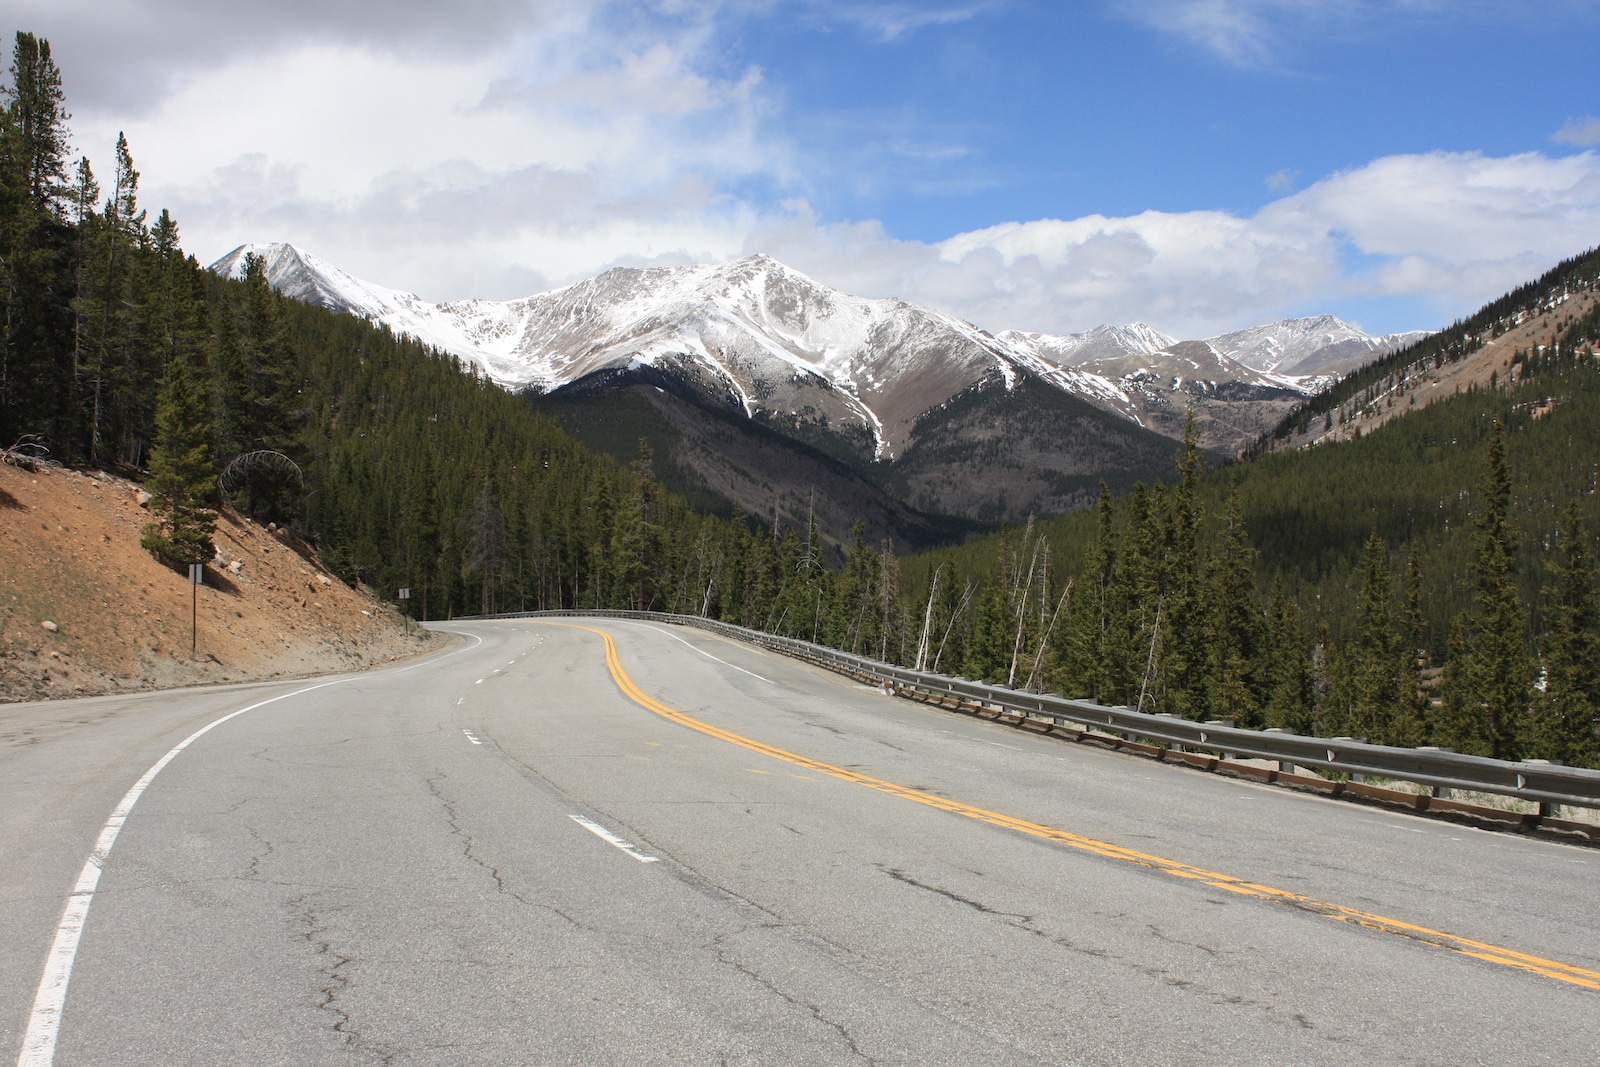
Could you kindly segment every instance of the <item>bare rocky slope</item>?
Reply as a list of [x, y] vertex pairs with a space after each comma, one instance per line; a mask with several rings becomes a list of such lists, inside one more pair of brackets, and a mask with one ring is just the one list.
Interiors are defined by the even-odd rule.
[[1458, 360], [1411, 358], [1403, 351], [1397, 356], [1402, 365], [1371, 386], [1332, 405], [1319, 417], [1306, 420], [1303, 428], [1265, 441], [1265, 447], [1274, 451], [1309, 446], [1326, 441], [1347, 440], [1373, 430], [1398, 417], [1470, 389], [1507, 388], [1519, 379], [1520, 367], [1512, 363], [1516, 353], [1553, 346], [1564, 326], [1589, 314], [1600, 301], [1600, 289], [1574, 288], [1540, 296], [1531, 306], [1518, 310], [1484, 331], [1480, 346]]
[[[230, 511], [222, 512], [215, 539], [219, 553], [193, 603], [186, 575], [161, 565], [139, 546], [140, 529], [151, 520], [134, 483], [107, 475], [52, 468], [31, 472], [0, 463], [0, 701], [18, 701], [205, 683], [302, 676], [367, 667], [439, 646], [366, 593], [349, 587], [323, 568], [305, 545]], [[191, 652], [191, 610], [197, 615], [195, 651]]]

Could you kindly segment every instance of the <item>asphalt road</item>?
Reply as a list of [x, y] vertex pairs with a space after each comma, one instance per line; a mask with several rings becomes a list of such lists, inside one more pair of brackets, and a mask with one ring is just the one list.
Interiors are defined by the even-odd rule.
[[[0, 1063], [27, 1062], [23, 1040], [69, 894], [117, 802], [176, 744], [221, 716], [278, 696], [198, 737], [149, 782], [115, 840], [77, 945], [52, 1058], [55, 1064], [1574, 1064], [1594, 1062], [1600, 1041], [1600, 991], [1580, 971], [1600, 972], [1600, 852], [1291, 793], [1044, 738], [885, 696], [835, 675], [702, 632], [611, 620], [582, 623], [614, 635], [618, 667], [653, 711], [619, 687], [597, 632], [550, 621], [455, 624], [457, 647], [420, 662], [338, 680], [232, 687], [0, 707]], [[1238, 886], [1263, 886], [1486, 945], [1475, 955], [1261, 896]]]

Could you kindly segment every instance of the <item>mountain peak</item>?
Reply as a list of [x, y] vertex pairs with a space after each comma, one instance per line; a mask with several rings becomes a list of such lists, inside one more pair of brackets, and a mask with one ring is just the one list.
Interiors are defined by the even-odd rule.
[[[642, 376], [732, 411], [847, 439], [876, 460], [893, 458], [906, 446], [919, 419], [968, 389], [996, 384], [1009, 393], [1023, 377], [1037, 380], [1143, 425], [1164, 424], [1168, 413], [1181, 420], [1186, 404], [1244, 399], [1280, 405], [1321, 385], [1287, 376], [1327, 371], [1327, 364], [1373, 358], [1392, 347], [1329, 315], [1281, 321], [1187, 343], [1142, 323], [1103, 325], [1070, 336], [1008, 331], [995, 336], [953, 315], [898, 299], [871, 299], [845, 295], [760, 251], [719, 264], [664, 267], [619, 267], [565, 287], [510, 301], [470, 299], [434, 304], [408, 293], [367, 283], [286, 242], [243, 245], [211, 265], [215, 272], [237, 278], [251, 252], [262, 257], [272, 287], [293, 298], [378, 322], [473, 363], [503, 387], [548, 392], [600, 376]], [[1232, 438], [1207, 444], [1232, 449]], [[1174, 404], [1178, 390], [1191, 397]]]

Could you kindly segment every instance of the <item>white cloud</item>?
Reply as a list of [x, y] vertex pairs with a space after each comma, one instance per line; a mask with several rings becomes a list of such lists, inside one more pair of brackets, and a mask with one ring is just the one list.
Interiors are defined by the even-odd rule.
[[1283, 168], [1267, 176], [1264, 180], [1265, 187], [1276, 193], [1285, 194], [1292, 190], [1299, 175], [1298, 171], [1291, 168]]
[[759, 71], [717, 76], [701, 73], [704, 31], [691, 23], [642, 47], [583, 29], [517, 38], [479, 56], [414, 55], [343, 45], [300, 46], [268, 56], [244, 56], [214, 70], [197, 72], [150, 113], [133, 117], [94, 110], [75, 121], [78, 137], [105, 170], [107, 150], [125, 127], [144, 178], [143, 201], [175, 211], [189, 247], [208, 258], [251, 239], [293, 239], [350, 269], [381, 282], [412, 288], [432, 297], [513, 296], [604, 263], [664, 256], [717, 258], [737, 251], [752, 209], [721, 190], [742, 181], [782, 182], [794, 168], [786, 145], [765, 132]]
[[1348, 16], [1363, 0], [1124, 0], [1121, 6], [1140, 21], [1160, 31], [1183, 38], [1238, 66], [1273, 62], [1291, 25], [1306, 21]]
[[[1431, 303], [1434, 326], [1525, 280], [1558, 259], [1600, 241], [1600, 155], [1439, 153], [1391, 156], [1326, 176], [1248, 216], [1219, 210], [1010, 221], [930, 242], [898, 239], [877, 222], [818, 219], [807, 205], [808, 172], [784, 131], [781, 104], [755, 68], [734, 69], [709, 21], [717, 5], [658, 0], [484, 3], [496, 35], [439, 29], [427, 4], [412, 12], [413, 29], [368, 40], [360, 26], [361, 1], [327, 15], [317, 44], [278, 28], [270, 46], [235, 41], [252, 23], [215, 31], [218, 55], [182, 67], [183, 77], [150, 90], [152, 103], [78, 105], [69, 68], [79, 139], [103, 163], [118, 130], [126, 127], [143, 178], [145, 206], [172, 208], [191, 248], [204, 259], [251, 240], [293, 240], [362, 277], [434, 298], [519, 296], [616, 265], [708, 261], [763, 250], [841, 289], [870, 296], [899, 296], [943, 307], [992, 329], [1080, 330], [1107, 321], [1145, 320], [1172, 333], [1196, 336], [1352, 300], [1398, 298]], [[1263, 11], [1327, 19], [1367, 0], [1164, 0], [1160, 5], [1245, 41]], [[644, 8], [673, 15], [631, 30], [616, 12]], [[881, 4], [851, 6], [887, 17], [919, 9]], [[957, 17], [972, 7], [925, 9]]]
[[1436, 326], [1535, 276], [1558, 260], [1600, 242], [1600, 157], [1593, 153], [1557, 159], [1533, 153], [1494, 159], [1470, 152], [1391, 156], [1323, 179], [1246, 217], [1214, 210], [1009, 223], [957, 235], [937, 244], [897, 241], [873, 224], [821, 226], [799, 205], [781, 222], [767, 222], [746, 241], [747, 250], [765, 250], [822, 279], [870, 296], [898, 295], [949, 309], [991, 329], [1016, 328], [1068, 333], [1104, 322], [1143, 320], [1177, 335], [1200, 336], [1343, 300], [1394, 297], [1422, 298], [1434, 308]]
[[1548, 12], [1529, 12], [1526, 0], [1112, 0], [1113, 5], [1134, 19], [1158, 31], [1183, 39], [1233, 65], [1275, 67], [1285, 65], [1286, 53], [1310, 41], [1325, 40], [1328, 34], [1361, 34], [1402, 19], [1515, 19], [1527, 16], [1548, 18]]
[[1589, 114], [1580, 119], [1571, 119], [1551, 137], [1551, 141], [1582, 147], [1600, 145], [1600, 119]]
[[226, 67], [242, 59], [258, 59], [295, 50], [308, 44], [352, 48], [393, 56], [467, 59], [502, 47], [508, 38], [529, 33], [565, 33], [592, 20], [606, 0], [455, 0], [447, 5], [430, 0], [274, 0], [270, 4], [225, 0], [0, 0], [0, 24], [29, 30], [51, 41], [77, 107], [132, 116], [148, 113], [194, 77]]
[[997, 7], [1000, 0], [986, 0], [955, 6], [938, 6], [926, 3], [884, 2], [841, 2], [835, 0], [809, 0], [819, 15], [855, 24], [884, 41], [893, 41], [929, 26], [950, 25], [967, 21]]

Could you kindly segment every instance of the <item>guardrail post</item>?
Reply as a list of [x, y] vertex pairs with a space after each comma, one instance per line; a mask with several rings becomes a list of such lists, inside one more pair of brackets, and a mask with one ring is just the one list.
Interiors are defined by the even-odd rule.
[[[1348, 742], [1365, 743], [1365, 737], [1337, 736], [1331, 740]], [[1351, 772], [1348, 779], [1353, 783], [1364, 783], [1365, 779], [1365, 775], [1361, 773]]]
[[[1289, 760], [1280, 759], [1276, 762], [1279, 775], [1296, 775], [1298, 771], [1296, 764]], [[1293, 735], [1294, 731], [1288, 728], [1266, 728], [1262, 732], [1266, 734]]]
[[[1430, 789], [1430, 795], [1437, 799], [1450, 799], [1453, 791], [1447, 786], [1434, 785]], [[1434, 746], [1417, 746], [1417, 752], [1453, 752], [1453, 748]]]
[[[1536, 816], [1539, 821], [1552, 817], [1553, 813], [1553, 807], [1551, 803], [1542, 800], [1537, 802]], [[1555, 761], [1543, 759], [1527, 759], [1521, 762], [1528, 764], [1552, 766], [1561, 765], [1561, 761]]]
[[[1233, 719], [1215, 719], [1205, 721], [1204, 725], [1228, 728], [1232, 728], [1236, 725]], [[1221, 759], [1226, 761], [1233, 759], [1233, 754], [1219, 749], [1219, 755]]]

